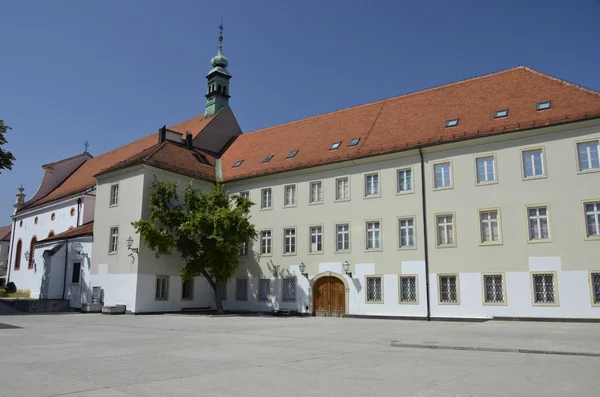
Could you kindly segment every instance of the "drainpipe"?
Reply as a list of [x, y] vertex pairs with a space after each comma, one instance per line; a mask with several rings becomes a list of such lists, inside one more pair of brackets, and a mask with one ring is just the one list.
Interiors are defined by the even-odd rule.
[[421, 177], [422, 201], [423, 221], [424, 243], [425, 274], [426, 292], [427, 317], [427, 321], [431, 321], [430, 302], [430, 294], [429, 271], [428, 239], [427, 226], [427, 217], [426, 196], [425, 173], [425, 167], [423, 154], [421, 148], [419, 148], [420, 161], [421, 165]]
[[[67, 281], [66, 281], [68, 261], [69, 241], [67, 238], [65, 241], [65, 251], [66, 249], [63, 277], [63, 286], [62, 299], [65, 299], [65, 294]], [[69, 308], [70, 306], [70, 300], [69, 302]]]
[[11, 231], [11, 238], [9, 252], [7, 267], [7, 278], [6, 283], [7, 285], [10, 281], [11, 267], [13, 262], [12, 260], [14, 243], [16, 232], [15, 234], [16, 222], [16, 217], [13, 221], [13, 225]]
[[77, 227], [80, 226], [80, 214], [82, 198], [78, 198], [77, 203], [77, 223], [76, 225]]

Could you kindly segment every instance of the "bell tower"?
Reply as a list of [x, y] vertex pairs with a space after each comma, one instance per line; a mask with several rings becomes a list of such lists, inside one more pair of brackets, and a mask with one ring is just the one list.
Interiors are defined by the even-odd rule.
[[218, 52], [216, 56], [211, 59], [212, 68], [206, 76], [207, 82], [206, 104], [204, 118], [210, 117], [217, 113], [220, 109], [229, 105], [228, 101], [230, 97], [229, 92], [229, 81], [232, 77], [227, 69], [228, 61], [222, 52], [223, 30], [223, 22], [219, 26], [220, 31]]

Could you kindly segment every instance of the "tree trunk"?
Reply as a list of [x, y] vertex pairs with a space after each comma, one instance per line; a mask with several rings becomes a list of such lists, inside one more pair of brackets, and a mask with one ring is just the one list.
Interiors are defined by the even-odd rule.
[[221, 293], [222, 283], [217, 280], [216, 278], [214, 279], [210, 276], [206, 270], [201, 270], [201, 272], [204, 276], [210, 285], [213, 289], [215, 297], [215, 301], [217, 309], [217, 314], [223, 314], [224, 312], [223, 307], [223, 303]]

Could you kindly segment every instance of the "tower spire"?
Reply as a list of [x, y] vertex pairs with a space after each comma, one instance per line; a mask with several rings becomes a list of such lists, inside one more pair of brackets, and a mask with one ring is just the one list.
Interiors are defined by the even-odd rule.
[[218, 54], [211, 59], [212, 68], [206, 76], [208, 88], [205, 97], [206, 97], [205, 118], [210, 117], [217, 113], [222, 108], [228, 106], [229, 92], [229, 80], [232, 77], [227, 69], [228, 65], [228, 60], [223, 54], [222, 50], [223, 34], [223, 20], [221, 17], [221, 22], [218, 27], [219, 29], [219, 41]]
[[223, 33], [224, 28], [223, 25], [223, 18], [221, 18], [221, 22], [219, 26], [220, 33], [219, 36], [219, 53], [222, 53], [222, 49]]

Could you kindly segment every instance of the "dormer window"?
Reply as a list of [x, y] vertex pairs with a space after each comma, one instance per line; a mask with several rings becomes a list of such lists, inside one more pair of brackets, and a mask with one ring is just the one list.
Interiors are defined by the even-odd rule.
[[449, 127], [457, 126], [459, 122], [459, 118], [457, 118], [453, 119], [447, 120], [446, 125], [447, 129]]
[[288, 155], [287, 158], [289, 159], [295, 157], [298, 152], [297, 148], [296, 150], [292, 150]]
[[547, 100], [549, 101], [539, 102], [536, 105], [536, 109], [537, 111], [549, 109], [551, 108], [551, 100]]
[[508, 109], [503, 109], [501, 110], [497, 110], [495, 113], [494, 117], [496, 118], [500, 118], [507, 117], [508, 115]]
[[232, 168], [236, 168], [240, 166], [243, 162], [245, 160], [239, 160], [237, 161], [236, 161]]
[[337, 141], [339, 142], [335, 142], [330, 146], [329, 150], [335, 150], [339, 148], [341, 144], [341, 141]]
[[357, 145], [359, 143], [360, 139], [361, 138], [353, 138], [348, 145], [348, 147], [352, 147]]
[[266, 163], [270, 161], [274, 156], [275, 155], [268, 155], [262, 162], [262, 163]]

